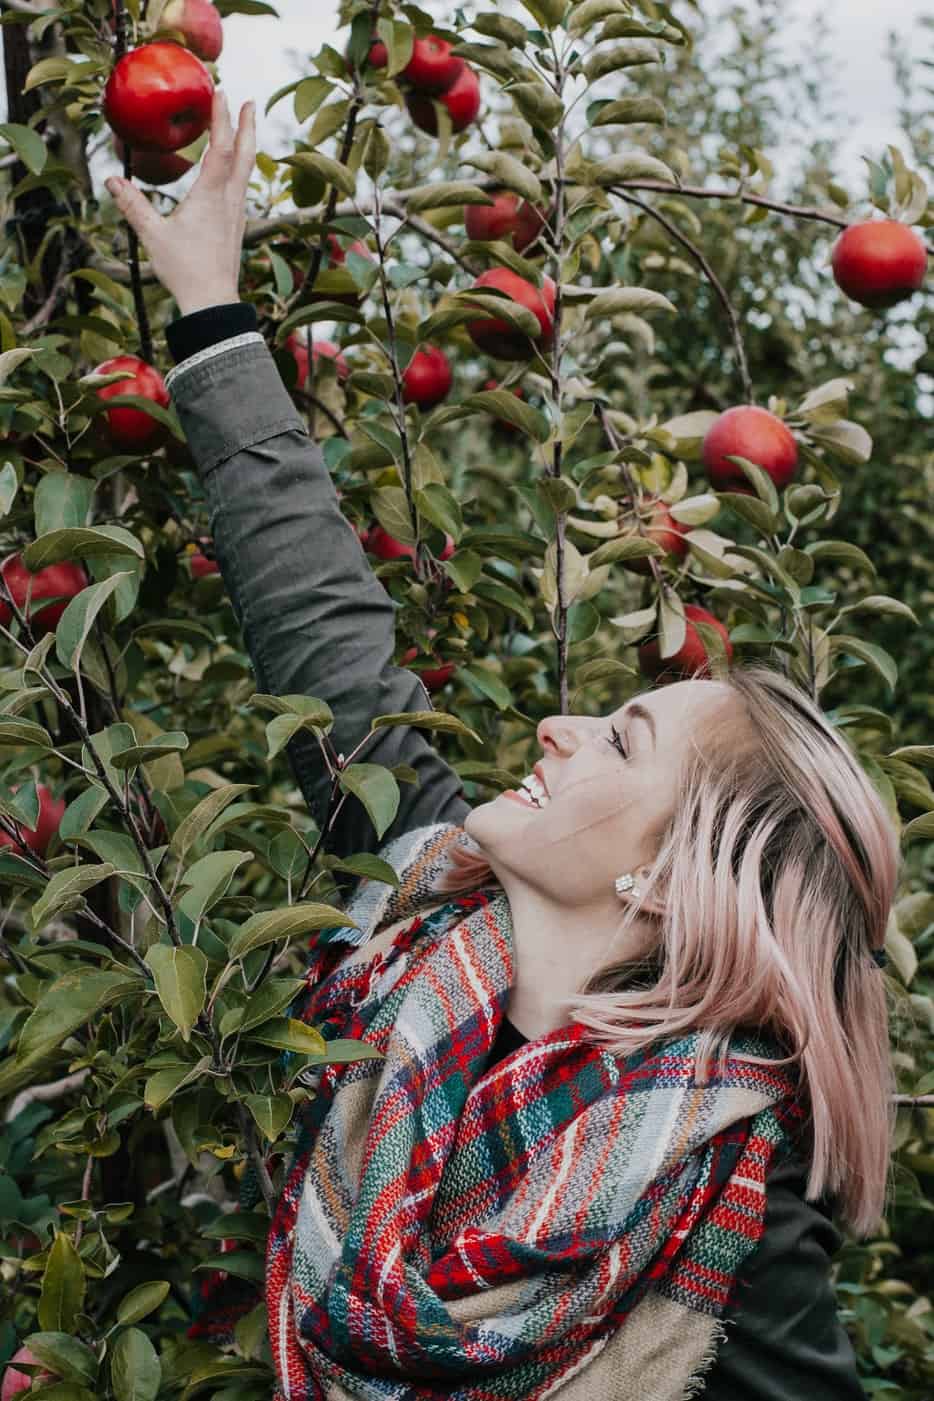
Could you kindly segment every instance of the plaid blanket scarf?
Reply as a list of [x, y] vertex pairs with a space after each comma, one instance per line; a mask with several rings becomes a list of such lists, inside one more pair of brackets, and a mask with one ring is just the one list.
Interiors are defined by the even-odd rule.
[[268, 1240], [266, 1291], [270, 1338], [278, 1379], [277, 1401], [431, 1401], [538, 1401], [559, 1391], [563, 1401], [675, 1401], [697, 1394], [724, 1334], [721, 1320], [740, 1269], [764, 1230], [765, 1173], [802, 1118], [790, 1069], [746, 1058], [780, 1059], [780, 1047], [760, 1035], [735, 1035], [722, 1074], [713, 1066], [707, 1086], [694, 1086], [697, 1034], [664, 1040], [637, 1054], [620, 1058], [588, 1042], [588, 1030], [574, 1022], [512, 1052], [485, 1076], [485, 1062], [508, 1005], [514, 969], [509, 905], [498, 885], [451, 896], [452, 850], [471, 841], [457, 825], [437, 824], [406, 833], [380, 851], [400, 877], [399, 889], [364, 880], [347, 908], [360, 928], [330, 928], [316, 936], [303, 1016], [327, 1036], [361, 1038], [380, 1050], [379, 1058], [322, 1067]]

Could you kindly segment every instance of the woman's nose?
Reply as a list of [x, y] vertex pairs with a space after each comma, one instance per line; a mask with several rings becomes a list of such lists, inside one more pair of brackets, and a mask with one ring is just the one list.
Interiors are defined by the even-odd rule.
[[537, 739], [545, 753], [554, 752], [564, 755], [573, 754], [578, 746], [580, 738], [572, 720], [567, 716], [551, 716], [542, 720], [537, 727]]

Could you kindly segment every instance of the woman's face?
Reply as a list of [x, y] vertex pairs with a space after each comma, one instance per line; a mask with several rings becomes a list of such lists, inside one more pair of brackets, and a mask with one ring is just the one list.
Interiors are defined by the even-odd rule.
[[471, 810], [464, 828], [479, 845], [504, 886], [519, 880], [559, 904], [575, 907], [602, 903], [614, 890], [615, 877], [651, 864], [667, 823], [675, 811], [684, 762], [695, 745], [703, 751], [705, 734], [725, 707], [736, 707], [736, 723], [742, 723], [741, 702], [725, 682], [687, 680], [639, 695], [606, 717], [577, 715], [548, 717], [536, 730], [544, 753], [536, 768], [549, 795], [541, 810], [505, 793]]

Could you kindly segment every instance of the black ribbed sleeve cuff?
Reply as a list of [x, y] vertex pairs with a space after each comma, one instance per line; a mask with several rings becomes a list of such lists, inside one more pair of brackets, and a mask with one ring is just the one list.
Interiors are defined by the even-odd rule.
[[251, 303], [235, 302], [205, 308], [178, 318], [168, 324], [165, 329], [167, 345], [176, 364], [205, 349], [231, 337], [259, 329], [256, 309]]

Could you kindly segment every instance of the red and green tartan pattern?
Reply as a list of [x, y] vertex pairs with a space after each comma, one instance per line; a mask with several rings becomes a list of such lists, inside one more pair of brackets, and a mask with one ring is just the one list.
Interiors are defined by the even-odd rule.
[[[781, 1047], [756, 1032], [734, 1035], [724, 1066], [695, 1086], [697, 1033], [661, 1041], [629, 1057], [615, 1056], [588, 1041], [589, 1030], [574, 1022], [516, 1050], [484, 1074], [485, 1064], [507, 1006], [514, 970], [509, 901], [495, 885], [436, 905], [451, 843], [463, 839], [462, 829], [442, 824], [410, 832], [380, 851], [401, 877], [399, 890], [365, 881], [347, 910], [360, 927], [323, 930], [315, 945], [303, 1015], [327, 1036], [359, 1038], [378, 1048], [381, 1058], [322, 1068], [316, 1097], [304, 1111], [301, 1137], [268, 1240], [266, 1293], [270, 1335], [281, 1401], [323, 1401], [336, 1386], [342, 1395], [368, 1398], [538, 1401], [593, 1359], [649, 1290], [717, 1319], [731, 1299], [738, 1271], [763, 1234], [766, 1171], [802, 1116], [789, 1067], [758, 1062], [781, 1059]], [[411, 914], [384, 953], [335, 971], [348, 949]]]

